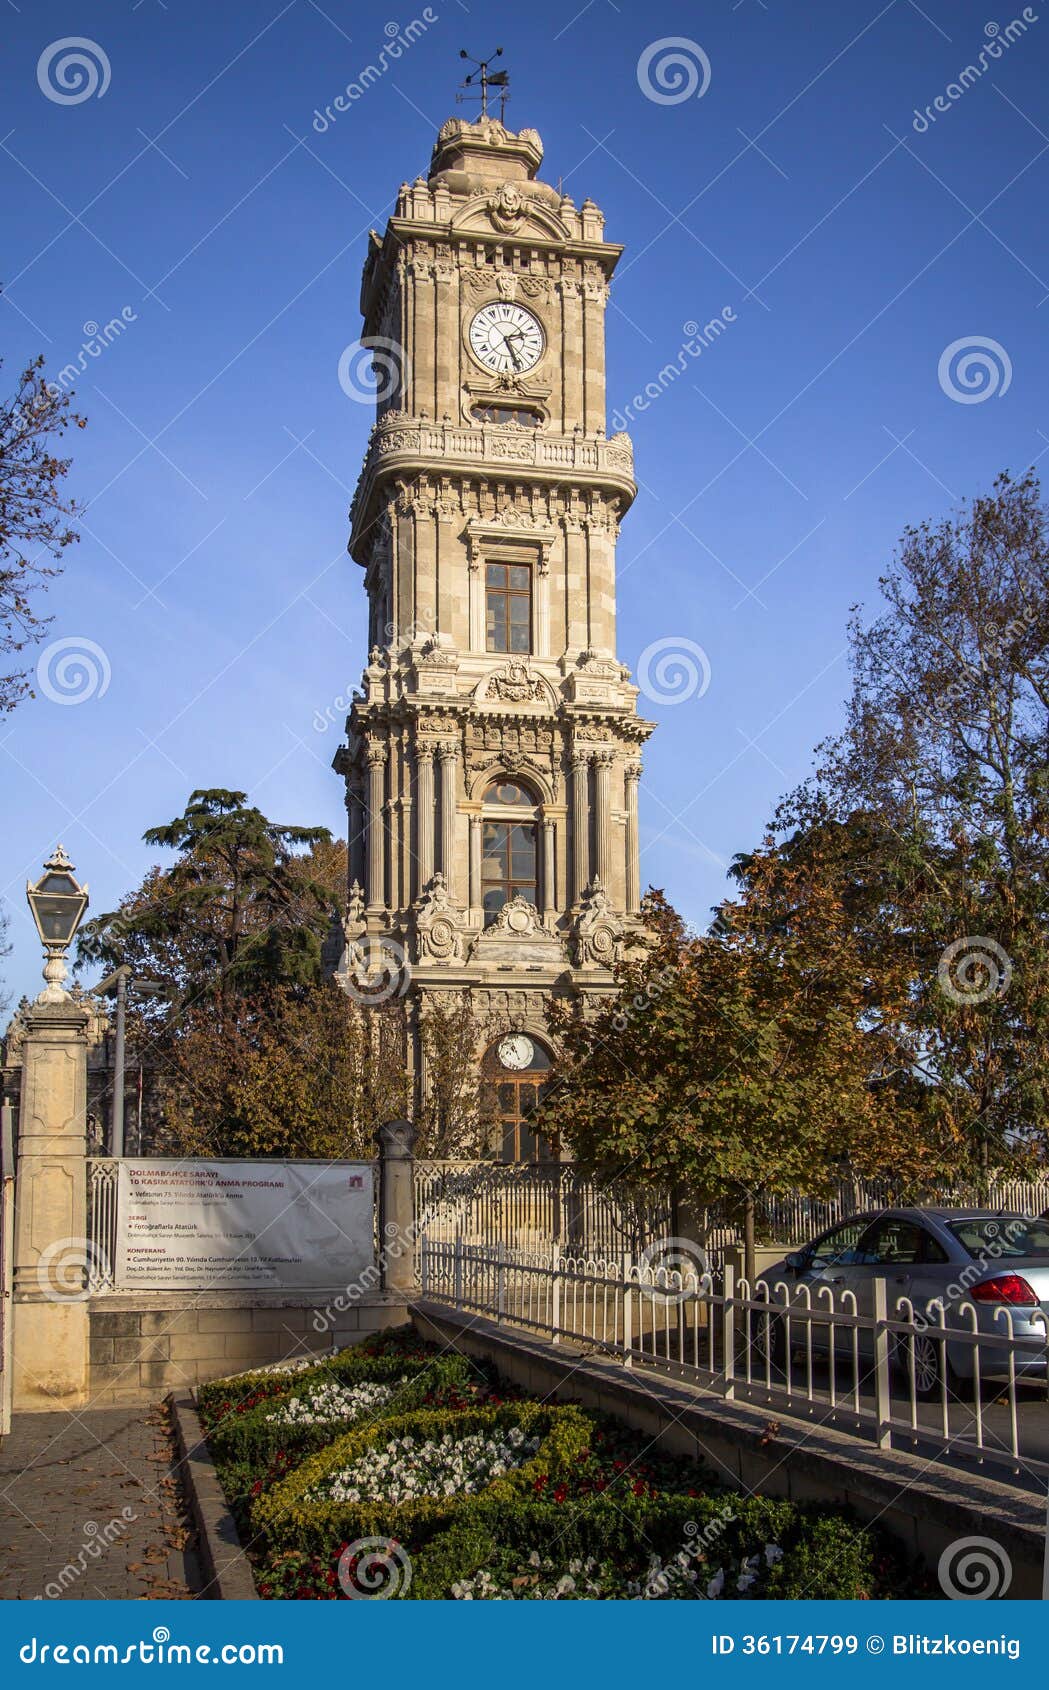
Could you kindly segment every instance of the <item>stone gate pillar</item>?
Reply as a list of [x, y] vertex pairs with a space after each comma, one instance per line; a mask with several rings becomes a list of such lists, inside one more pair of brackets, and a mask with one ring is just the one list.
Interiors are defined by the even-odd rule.
[[418, 1294], [418, 1281], [416, 1267], [416, 1233], [414, 1213], [414, 1146], [417, 1132], [409, 1121], [401, 1119], [386, 1123], [378, 1129], [380, 1159], [379, 1258], [382, 1271], [382, 1289], [389, 1295], [411, 1300]]
[[16, 1411], [75, 1409], [88, 1401], [88, 1329], [87, 1282], [91, 1248], [87, 1235], [87, 1012], [71, 999], [55, 1003], [36, 1002], [25, 1013], [16, 1168], [13, 1337], [13, 1406]]

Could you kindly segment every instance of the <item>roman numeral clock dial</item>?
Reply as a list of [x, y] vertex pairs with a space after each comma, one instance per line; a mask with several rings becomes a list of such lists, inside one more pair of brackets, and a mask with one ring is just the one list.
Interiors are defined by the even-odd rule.
[[497, 374], [512, 374], [523, 373], [533, 368], [544, 352], [545, 338], [541, 325], [529, 310], [515, 303], [500, 301], [482, 307], [473, 318], [468, 333], [469, 345], [474, 355], [485, 368]]

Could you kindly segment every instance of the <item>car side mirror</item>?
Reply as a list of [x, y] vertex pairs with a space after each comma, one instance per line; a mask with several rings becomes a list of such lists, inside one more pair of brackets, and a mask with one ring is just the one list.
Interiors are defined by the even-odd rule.
[[806, 1252], [800, 1251], [786, 1255], [785, 1264], [787, 1268], [794, 1272], [803, 1272], [808, 1265], [810, 1258]]

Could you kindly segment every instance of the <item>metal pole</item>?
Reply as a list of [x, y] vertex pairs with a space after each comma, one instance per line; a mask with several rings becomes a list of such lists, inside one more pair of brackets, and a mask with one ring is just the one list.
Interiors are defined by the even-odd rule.
[[124, 1105], [126, 994], [127, 969], [121, 967], [116, 973], [116, 1021], [114, 1055], [114, 1070], [111, 1118], [111, 1156], [124, 1157]]

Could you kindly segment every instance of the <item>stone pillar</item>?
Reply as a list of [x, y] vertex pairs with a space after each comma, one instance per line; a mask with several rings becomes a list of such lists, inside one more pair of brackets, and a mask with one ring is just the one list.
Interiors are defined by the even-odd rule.
[[86, 1102], [87, 1098], [87, 1013], [71, 999], [54, 1003], [36, 1003], [26, 1012], [17, 1152], [13, 1332], [13, 1406], [16, 1411], [74, 1410], [88, 1402], [89, 1319], [86, 1297], [93, 1245], [88, 1237]]
[[418, 884], [415, 895], [420, 894], [434, 874], [434, 802], [433, 747], [423, 744], [416, 747], [416, 801]]
[[482, 816], [473, 813], [469, 819], [469, 901], [471, 912], [480, 915], [483, 907], [482, 864]]
[[555, 822], [550, 818], [544, 818], [541, 823], [542, 835], [542, 908], [544, 915], [552, 915], [556, 909], [555, 852]]
[[440, 785], [441, 823], [441, 865], [449, 895], [455, 897], [456, 820], [457, 816], [459, 747], [453, 742], [444, 742], [438, 748], [441, 773]]
[[367, 900], [369, 909], [385, 908], [385, 817], [384, 819], [386, 746], [379, 741], [370, 741], [367, 746], [368, 789], [367, 794]]
[[578, 906], [589, 879], [589, 754], [577, 750], [572, 756], [571, 767], [571, 788], [573, 848], [572, 853], [573, 872], [571, 894], [572, 903]]
[[416, 1234], [414, 1212], [414, 1156], [415, 1130], [411, 1123], [402, 1119], [386, 1123], [378, 1129], [379, 1158], [379, 1247], [383, 1292], [410, 1300], [417, 1294], [418, 1286], [415, 1255]]
[[626, 893], [625, 906], [627, 914], [637, 914], [640, 909], [640, 863], [638, 817], [638, 792], [642, 766], [640, 762], [632, 762], [625, 766], [625, 785], [627, 818], [626, 829]]
[[611, 770], [615, 755], [609, 750], [602, 750], [595, 756], [595, 796], [594, 801], [595, 823], [595, 875], [605, 889], [609, 890], [611, 875], [611, 851], [610, 847], [611, 829]]

